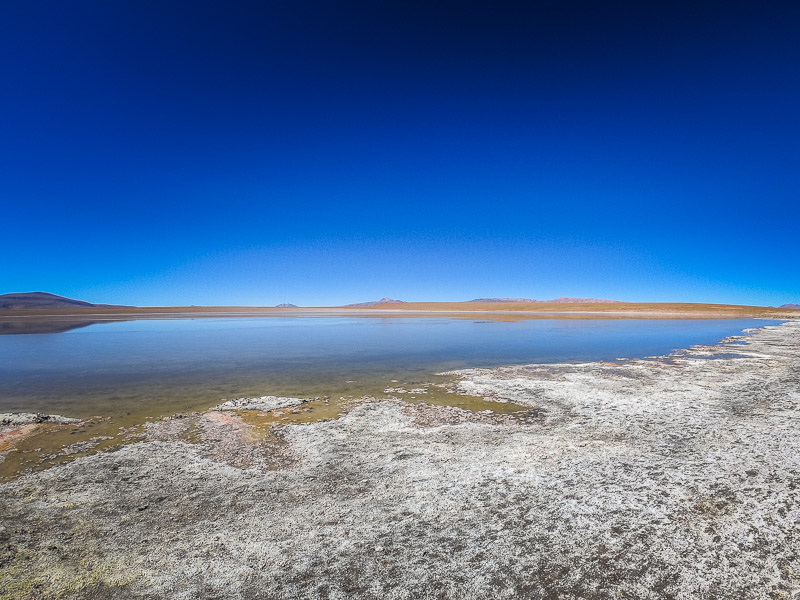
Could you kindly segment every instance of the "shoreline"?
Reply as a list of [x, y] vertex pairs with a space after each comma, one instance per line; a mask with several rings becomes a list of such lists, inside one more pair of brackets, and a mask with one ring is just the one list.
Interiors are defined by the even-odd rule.
[[[265, 308], [261, 309], [228, 307], [208, 307], [189, 309], [185, 307], [138, 309], [66, 309], [0, 310], [0, 335], [39, 334], [61, 333], [94, 325], [145, 320], [173, 320], [263, 318], [328, 318], [337, 317], [382, 319], [409, 318], [446, 318], [460, 320], [478, 319], [501, 322], [514, 322], [528, 320], [728, 320], [743, 319], [788, 320], [800, 318], [800, 312], [760, 307], [742, 307], [715, 305], [680, 305], [680, 309], [674, 309], [675, 305], [646, 305], [648, 310], [640, 309], [645, 305], [629, 305], [627, 310], [618, 310], [619, 304], [602, 305], [601, 309], [595, 309], [596, 304], [555, 305], [537, 310], [510, 309], [494, 304], [473, 310], [445, 308], [413, 308], [396, 305], [392, 308], [375, 307], [341, 308]], [[590, 305], [594, 310], [585, 310]]]
[[518, 303], [447, 302], [409, 302], [405, 303], [389, 303], [365, 307], [296, 307], [290, 308], [230, 306], [150, 307], [99, 307], [51, 309], [0, 309], [0, 320], [104, 318], [126, 319], [133, 318], [191, 318], [208, 317], [329, 316], [414, 315], [504, 315], [522, 317], [555, 318], [584, 315], [594, 318], [609, 316], [615, 318], [735, 318], [743, 317], [800, 318], [800, 310], [756, 306], [694, 303], [562, 303], [542, 302]]
[[99, 598], [192, 597], [289, 598], [295, 597], [420, 598], [436, 588], [442, 598], [556, 597], [631, 598], [791, 598], [800, 589], [800, 416], [800, 322], [790, 321], [661, 357], [610, 363], [561, 363], [459, 370], [453, 390], [528, 408], [504, 415], [376, 398], [351, 399], [334, 418], [304, 422], [289, 408], [277, 423], [265, 428], [257, 411], [204, 416], [191, 432], [185, 415], [151, 424], [143, 440], [0, 484], [0, 561], [0, 598]]

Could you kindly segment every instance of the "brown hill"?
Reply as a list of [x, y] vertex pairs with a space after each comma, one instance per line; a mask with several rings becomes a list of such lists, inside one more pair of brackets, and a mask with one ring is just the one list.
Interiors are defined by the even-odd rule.
[[112, 308], [116, 305], [98, 304], [73, 299], [44, 292], [29, 292], [27, 293], [12, 293], [0, 295], [0, 309], [16, 310], [39, 309], [50, 309], [73, 308], [79, 307], [86, 308]]

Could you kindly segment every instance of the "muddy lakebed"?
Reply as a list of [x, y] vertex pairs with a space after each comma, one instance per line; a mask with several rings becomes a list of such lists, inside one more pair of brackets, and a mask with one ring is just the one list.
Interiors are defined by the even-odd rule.
[[100, 324], [56, 334], [4, 336], [3, 357], [0, 414], [0, 598], [792, 598], [800, 595], [800, 321], [623, 321], [529, 324], [430, 319], [404, 323], [373, 320], [355, 333], [318, 332], [326, 323], [300, 323], [303, 343], [292, 345], [292, 324], [259, 322], [230, 337], [220, 319], [193, 330], [190, 324]]

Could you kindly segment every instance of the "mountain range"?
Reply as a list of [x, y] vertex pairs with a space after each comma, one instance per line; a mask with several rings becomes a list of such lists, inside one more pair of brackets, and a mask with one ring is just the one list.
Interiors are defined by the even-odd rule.
[[481, 298], [468, 301], [470, 302], [501, 303], [620, 303], [624, 301], [592, 298], [565, 297], [563, 296], [552, 300], [537, 300], [525, 298]]
[[400, 300], [396, 300], [386, 297], [376, 301], [370, 301], [345, 305], [343, 306], [348, 307], [366, 307], [380, 305], [384, 304], [405, 303], [404, 301]]
[[785, 304], [777, 308], [786, 309], [795, 309], [800, 310], [800, 304], [796, 304], [788, 303], [790, 304]]

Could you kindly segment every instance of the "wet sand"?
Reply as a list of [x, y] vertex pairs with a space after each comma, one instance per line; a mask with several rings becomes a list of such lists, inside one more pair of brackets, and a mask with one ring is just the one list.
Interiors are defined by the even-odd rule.
[[754, 598], [793, 598], [800, 592], [800, 322], [794, 321], [657, 359], [472, 369], [454, 372], [448, 389], [387, 389], [383, 396], [302, 402], [229, 405], [148, 423], [129, 443], [0, 483], [0, 598], [603, 598]]

